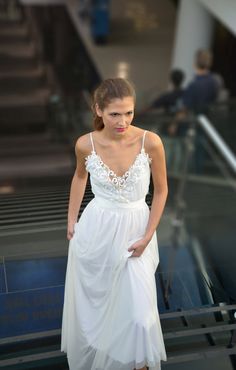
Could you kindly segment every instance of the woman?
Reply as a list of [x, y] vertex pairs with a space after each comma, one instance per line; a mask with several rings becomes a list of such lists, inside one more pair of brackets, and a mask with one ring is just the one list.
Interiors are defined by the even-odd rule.
[[[68, 238], [70, 242], [65, 289], [61, 350], [67, 353], [70, 370], [128, 370], [139, 369], [160, 370], [160, 360], [165, 360], [166, 356], [157, 308], [155, 278], [154, 274], [159, 261], [156, 236], [155, 232], [160, 220], [167, 197], [167, 184], [164, 151], [160, 138], [155, 134], [131, 125], [134, 116], [135, 94], [133, 87], [127, 80], [118, 78], [105, 80], [94, 93], [94, 118], [95, 131], [79, 138], [76, 144], [77, 167], [72, 181], [68, 214]], [[77, 218], [89, 174], [94, 198], [87, 206], [78, 223]], [[149, 188], [150, 172], [152, 173], [154, 190], [151, 212], [144, 200]]]

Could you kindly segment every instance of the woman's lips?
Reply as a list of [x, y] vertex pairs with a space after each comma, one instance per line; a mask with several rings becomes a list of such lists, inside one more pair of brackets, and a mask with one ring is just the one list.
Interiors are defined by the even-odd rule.
[[116, 128], [116, 131], [121, 132], [125, 131], [125, 128]]

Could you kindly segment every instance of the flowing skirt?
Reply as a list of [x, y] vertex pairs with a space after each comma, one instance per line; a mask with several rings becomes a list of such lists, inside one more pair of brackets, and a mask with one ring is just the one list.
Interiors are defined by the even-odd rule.
[[142, 368], [146, 365], [152, 370], [160, 370], [160, 360], [166, 360], [166, 355], [157, 307], [155, 273], [159, 260], [156, 233], [143, 253], [140, 257], [132, 257], [128, 249], [133, 243], [143, 237], [149, 217], [149, 210], [147, 204], [143, 201], [134, 202], [116, 207], [112, 202], [95, 197], [86, 207], [79, 221], [75, 226], [75, 233], [70, 242], [66, 278], [63, 317], [61, 350], [67, 353], [70, 370], [130, 370]]

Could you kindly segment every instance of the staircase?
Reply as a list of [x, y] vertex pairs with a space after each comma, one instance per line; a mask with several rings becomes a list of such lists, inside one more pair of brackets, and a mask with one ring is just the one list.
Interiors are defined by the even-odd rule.
[[53, 67], [47, 64], [44, 57], [44, 48], [39, 29], [37, 27], [30, 8], [24, 8], [17, 4], [13, 15], [6, 9], [0, 8], [0, 154], [1, 158], [0, 181], [0, 192], [4, 192], [5, 187], [10, 184], [15, 187], [16, 183], [25, 179], [59, 176], [71, 176], [74, 164], [71, 154], [71, 144], [57, 134], [51, 115], [51, 97], [54, 92]]
[[[49, 260], [48, 270], [54, 271], [55, 262], [58, 258], [63, 260], [63, 268], [54, 273], [58, 280], [52, 289], [60, 289], [60, 298], [63, 294], [61, 285], [64, 278], [68, 243], [65, 238], [66, 230], [66, 217], [68, 201], [69, 187], [59, 186], [52, 191], [51, 187], [31, 192], [12, 195], [2, 195], [0, 199], [1, 203], [0, 220], [2, 262], [0, 256], [0, 277], [3, 270], [1, 265], [5, 265], [8, 281], [12, 280], [10, 273], [9, 264], [22, 265], [28, 261], [38, 267], [42, 266], [43, 260]], [[180, 305], [178, 301], [175, 306], [170, 304], [168, 308], [161, 304], [163, 291], [160, 287], [161, 274], [158, 270], [156, 276], [158, 291], [159, 310], [168, 359], [167, 363], [163, 363], [162, 367], [168, 370], [174, 367], [176, 370], [190, 368], [196, 369], [201, 368], [201, 364], [208, 361], [210, 369], [214, 362], [224, 361], [225, 365], [224, 370], [231, 370], [231, 358], [236, 355], [235, 336], [236, 323], [234, 316], [236, 305], [225, 301], [219, 304], [199, 306], [190, 304]], [[66, 356], [60, 352], [60, 323], [52, 329], [24, 332], [15, 336], [3, 337], [0, 341], [0, 368], [12, 370], [17, 369], [32, 369], [68, 370]], [[173, 300], [177, 296], [188, 296], [190, 291], [187, 286], [192, 284], [192, 281], [186, 282], [188, 275], [182, 275], [184, 284], [180, 285], [175, 280], [173, 291], [169, 293]], [[32, 287], [29, 292], [41, 297], [45, 303], [51, 287], [41, 281], [40, 268], [38, 268], [38, 280], [45, 290]], [[20, 291], [19, 281], [15, 283], [15, 288], [8, 286], [10, 294], [4, 294], [4, 277], [0, 285], [2, 292], [0, 298], [5, 296], [12, 299], [14, 295], [27, 294], [26, 290]], [[80, 212], [81, 213], [92, 197], [91, 189], [88, 183]], [[50, 302], [47, 303], [42, 311], [38, 312], [36, 307], [31, 307], [33, 312], [38, 313], [43, 312], [46, 316], [51, 312]], [[58, 311], [55, 315], [60, 322], [62, 303], [62, 297], [55, 304]], [[165, 268], [164, 257], [163, 253], [166, 247], [160, 245], [161, 266]], [[190, 267], [190, 262], [186, 261], [185, 273]], [[147, 198], [148, 205], [152, 201], [150, 193]], [[57, 291], [50, 291], [50, 297], [54, 297]], [[177, 270], [176, 276], [180, 276], [181, 271]], [[196, 286], [192, 286], [191, 290], [196, 291]], [[2, 328], [7, 326], [4, 322]], [[14, 271], [13, 266], [10, 271]], [[53, 318], [49, 323], [53, 322]]]
[[39, 42], [36, 38], [32, 25], [29, 18], [22, 10], [21, 19], [8, 19], [6, 13], [6, 18], [0, 20], [0, 118], [0, 132], [11, 134], [29, 130], [37, 126], [37, 129], [45, 129], [45, 123], [47, 120], [47, 110], [50, 94], [50, 87], [48, 82], [47, 67], [44, 63], [40, 54]]
[[[225, 305], [202, 308], [180, 312], [166, 313], [160, 315], [162, 325], [165, 344], [167, 352], [168, 361], [162, 364], [164, 369], [172, 368], [171, 365], [175, 365], [175, 369], [180, 369], [186, 362], [189, 367], [194, 366], [194, 362], [201, 361], [211, 361], [212, 359], [218, 361], [223, 357], [235, 355], [236, 351], [235, 343], [236, 339], [235, 334], [236, 325], [230, 317], [236, 308], [236, 305]], [[9, 370], [32, 369], [68, 370], [68, 366], [65, 354], [60, 352], [60, 329], [36, 333], [8, 338], [0, 339], [1, 350], [0, 361], [0, 367]], [[225, 365], [224, 369], [233, 369], [225, 358]]]

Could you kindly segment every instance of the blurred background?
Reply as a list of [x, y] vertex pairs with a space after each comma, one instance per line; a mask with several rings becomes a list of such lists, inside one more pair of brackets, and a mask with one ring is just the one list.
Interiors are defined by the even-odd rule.
[[[162, 138], [166, 153], [169, 193], [165, 211], [157, 231], [160, 255], [160, 264], [156, 273], [158, 304], [168, 358], [162, 369], [225, 370], [236, 369], [236, 273], [236, 78], [236, 1], [195, 0], [0, 0], [0, 369], [68, 369], [66, 358], [60, 351], [60, 332], [68, 243], [66, 239], [67, 211], [70, 184], [75, 168], [74, 146], [78, 136], [92, 130], [91, 93], [101, 80], [111, 77], [124, 77], [132, 80], [137, 90], [137, 104], [134, 122], [137, 126], [158, 133]], [[198, 49], [204, 49], [211, 53], [213, 59], [205, 66], [197, 65], [195, 57]], [[80, 213], [93, 196], [88, 182]], [[152, 189], [151, 185], [146, 202], [151, 203]], [[205, 85], [197, 84], [207, 77]], [[214, 91], [210, 96], [210, 83]]]

